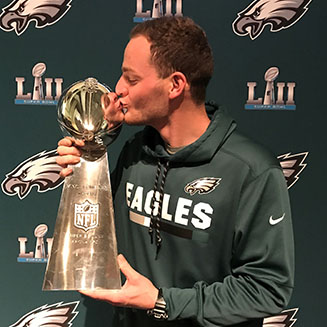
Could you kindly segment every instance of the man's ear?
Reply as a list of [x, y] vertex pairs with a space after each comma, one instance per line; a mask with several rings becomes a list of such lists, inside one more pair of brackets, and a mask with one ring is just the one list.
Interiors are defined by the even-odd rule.
[[169, 97], [171, 100], [176, 98], [180, 95], [185, 91], [189, 90], [190, 88], [186, 78], [184, 74], [180, 72], [175, 72], [170, 75], [170, 80]]

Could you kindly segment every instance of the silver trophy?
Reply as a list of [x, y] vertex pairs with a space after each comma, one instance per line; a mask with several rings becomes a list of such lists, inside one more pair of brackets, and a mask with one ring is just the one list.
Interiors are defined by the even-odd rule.
[[121, 285], [120, 273], [117, 262], [117, 250], [114, 221], [113, 203], [111, 190], [106, 146], [114, 140], [115, 129], [108, 130], [108, 122], [104, 119], [101, 103], [104, 95], [111, 90], [92, 77], [83, 81], [77, 82], [63, 92], [58, 104], [58, 120], [63, 130], [71, 136], [84, 140], [85, 146], [81, 148], [82, 154], [80, 163], [74, 166], [74, 170], [71, 176], [66, 177], [59, 207], [53, 239], [51, 252], [46, 270], [43, 286], [43, 290], [83, 290], [120, 289]]

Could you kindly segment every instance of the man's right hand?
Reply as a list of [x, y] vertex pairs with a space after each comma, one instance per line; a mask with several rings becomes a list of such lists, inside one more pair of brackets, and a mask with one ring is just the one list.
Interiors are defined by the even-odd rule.
[[66, 137], [62, 139], [58, 142], [58, 144], [57, 151], [59, 155], [57, 158], [56, 162], [63, 168], [60, 173], [61, 178], [62, 177], [66, 177], [72, 173], [73, 169], [67, 166], [70, 165], [74, 165], [80, 162], [81, 152], [80, 148], [84, 146], [85, 145], [83, 140], [76, 139], [71, 137]]

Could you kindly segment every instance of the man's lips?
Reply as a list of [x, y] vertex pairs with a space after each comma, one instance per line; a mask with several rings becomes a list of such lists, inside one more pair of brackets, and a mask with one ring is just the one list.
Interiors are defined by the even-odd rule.
[[128, 111], [128, 107], [127, 104], [124, 103], [120, 101], [120, 107], [122, 111], [124, 114]]

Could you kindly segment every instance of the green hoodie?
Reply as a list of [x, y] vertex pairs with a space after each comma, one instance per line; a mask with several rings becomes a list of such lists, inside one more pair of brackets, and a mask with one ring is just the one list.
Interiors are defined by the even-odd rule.
[[[293, 249], [293, 237], [290, 208], [286, 182], [277, 158], [260, 146], [236, 132], [236, 123], [221, 110], [216, 110], [207, 131], [195, 142], [172, 155], [168, 154], [158, 132], [151, 127], [147, 127], [127, 142], [123, 149], [112, 177], [114, 195], [116, 226], [119, 252], [124, 254], [132, 267], [148, 278], [158, 287], [162, 288], [169, 316], [168, 321], [159, 322], [147, 316], [145, 311], [132, 309], [118, 309], [115, 322], [120, 326], [262, 326], [263, 318], [281, 311], [289, 301], [293, 287], [294, 258]], [[153, 244], [150, 239], [149, 230], [151, 224]]]

